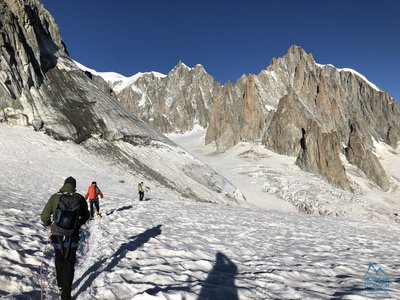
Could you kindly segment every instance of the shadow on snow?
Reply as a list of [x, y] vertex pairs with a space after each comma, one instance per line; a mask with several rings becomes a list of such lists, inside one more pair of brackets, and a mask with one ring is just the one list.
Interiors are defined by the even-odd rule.
[[134, 206], [130, 205], [128, 206], [124, 206], [117, 209], [113, 209], [107, 212], [106, 211], [106, 216], [108, 216], [112, 214], [116, 211], [118, 211], [118, 212], [130, 209]]
[[136, 236], [129, 237], [129, 242], [123, 243], [113, 256], [111, 260], [107, 266], [103, 267], [103, 266], [109, 258], [109, 257], [104, 258], [97, 262], [86, 271], [73, 285], [73, 289], [77, 288], [83, 280], [84, 282], [79, 290], [74, 294], [78, 295], [87, 290], [91, 285], [95, 279], [100, 273], [105, 271], [109, 272], [118, 264], [121, 259], [125, 258], [128, 253], [136, 250], [141, 247], [151, 239], [161, 234], [161, 226], [163, 225], [159, 225], [149, 229]]
[[223, 299], [238, 300], [238, 295], [237, 288], [235, 285], [235, 278], [238, 272], [238, 270], [236, 266], [227, 256], [220, 252], [216, 253], [216, 262], [213, 268], [204, 282], [198, 298], [200, 300], [208, 300]]
[[155, 295], [160, 292], [177, 291], [193, 292], [194, 286], [201, 285], [201, 290], [198, 297], [198, 300], [215, 300], [220, 299], [239, 300], [238, 295], [237, 288], [235, 285], [235, 278], [238, 272], [236, 265], [224, 254], [219, 251], [216, 255], [216, 260], [212, 269], [204, 282], [200, 281], [190, 281], [188, 285], [183, 286], [178, 285], [156, 286], [145, 291], [144, 292], [151, 295]]

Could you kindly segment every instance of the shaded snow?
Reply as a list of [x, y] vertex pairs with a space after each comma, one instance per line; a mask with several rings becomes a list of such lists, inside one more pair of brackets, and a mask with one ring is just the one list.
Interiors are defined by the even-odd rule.
[[[395, 299], [400, 291], [399, 262], [399, 226], [346, 218], [323, 217], [276, 210], [264, 210], [256, 207], [219, 205], [186, 201], [174, 193], [127, 170], [105, 162], [73, 143], [56, 141], [43, 134], [24, 127], [12, 127], [0, 123], [0, 207], [0, 233], [0, 299], [40, 299], [39, 273], [41, 259], [46, 243], [46, 230], [39, 222], [40, 213], [49, 196], [60, 188], [65, 178], [71, 175], [77, 178], [79, 192], [84, 193], [92, 180], [96, 180], [104, 193], [104, 198], [100, 203], [103, 216], [84, 226], [76, 270], [73, 295], [80, 299], [224, 299], [367, 299], [364, 279], [370, 262], [382, 268], [390, 280], [387, 298]], [[51, 300], [55, 294], [54, 270], [51, 249], [48, 249], [44, 262], [44, 283]], [[149, 189], [145, 194], [146, 202], [137, 201], [136, 184], [142, 180]], [[271, 193], [264, 193], [264, 198], [270, 201], [279, 201]], [[240, 165], [241, 172], [252, 174], [245, 165]], [[247, 184], [253, 188], [259, 185]]]

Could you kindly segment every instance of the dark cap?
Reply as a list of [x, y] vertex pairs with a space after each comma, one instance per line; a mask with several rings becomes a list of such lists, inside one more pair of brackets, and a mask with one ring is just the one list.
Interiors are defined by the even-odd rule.
[[76, 181], [73, 177], [69, 176], [71, 177], [66, 178], [64, 182], [64, 184], [72, 184], [75, 189], [76, 187]]

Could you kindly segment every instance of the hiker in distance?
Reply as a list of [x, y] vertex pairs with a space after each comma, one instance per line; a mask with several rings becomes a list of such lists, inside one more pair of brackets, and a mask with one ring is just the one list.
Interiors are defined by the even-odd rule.
[[140, 182], [138, 185], [139, 201], [143, 201], [144, 195], [144, 191], [143, 182]]
[[101, 217], [99, 203], [99, 195], [102, 199], [104, 197], [103, 194], [97, 185], [97, 184], [94, 180], [89, 187], [85, 197], [86, 200], [89, 199], [90, 207], [90, 218], [93, 219], [94, 217], [94, 205], [96, 209], [96, 215]]
[[45, 226], [50, 226], [51, 232], [50, 238], [55, 251], [55, 256], [56, 278], [58, 287], [62, 300], [70, 300], [76, 260], [76, 254], [79, 241], [79, 229], [89, 218], [89, 213], [87, 204], [83, 196], [76, 192], [76, 180], [72, 177], [68, 177], [59, 191], [51, 196], [44, 208], [41, 215], [41, 220]]

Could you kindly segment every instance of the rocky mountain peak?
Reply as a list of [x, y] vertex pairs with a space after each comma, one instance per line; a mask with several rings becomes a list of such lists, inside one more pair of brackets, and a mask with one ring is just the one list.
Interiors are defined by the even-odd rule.
[[192, 129], [194, 125], [199, 125], [207, 128], [209, 116], [208, 110], [212, 103], [214, 92], [220, 87], [217, 83], [211, 76], [207, 74], [203, 66], [199, 64], [192, 69], [181, 61], [164, 77], [141, 76], [140, 80], [134, 81], [123, 89], [117, 92], [117, 96], [121, 103], [134, 114], [140, 117], [161, 132], [171, 132], [178, 131], [183, 132]]
[[195, 69], [201, 71], [206, 72], [203, 65], [201, 64], [196, 64], [194, 68]]
[[[341, 144], [353, 144], [345, 152], [348, 161], [356, 166], [371, 180], [382, 189], [386, 190], [390, 188], [391, 181], [373, 153], [372, 137], [378, 141], [383, 141], [395, 147], [399, 141], [400, 119], [400, 109], [387, 94], [378, 90], [363, 77], [354, 72], [342, 71], [330, 66], [322, 67], [316, 64], [312, 55], [305, 52], [301, 47], [291, 46], [286, 54], [281, 58], [273, 59], [270, 65], [256, 76], [242, 76], [234, 86], [235, 93], [225, 94], [229, 101], [217, 100], [214, 105], [216, 117], [211, 117], [206, 138], [207, 143], [215, 141], [218, 149], [226, 149], [239, 140], [256, 140], [262, 135], [262, 144], [276, 152], [297, 157], [297, 163], [302, 169], [317, 174], [332, 183], [346, 189], [351, 189], [351, 183], [348, 178], [339, 155], [343, 150]], [[349, 129], [349, 120], [357, 120], [358, 130]], [[250, 125], [252, 135], [246, 130], [244, 124]], [[223, 110], [218, 101], [223, 101], [224, 105]]]
[[188, 66], [180, 60], [178, 63], [168, 74], [170, 77], [175, 76], [182, 78], [186, 76], [198, 76], [203, 74], [207, 74], [206, 70], [204, 69], [203, 65], [199, 64], [197, 64], [192, 68]]
[[178, 74], [178, 76], [183, 76], [192, 70], [192, 68], [188, 67], [184, 62], [180, 60], [174, 68], [170, 71], [168, 75]]
[[[229, 83], [222, 86], [218, 83], [199, 66], [189, 68], [181, 62], [168, 74], [163, 84], [153, 88], [149, 82], [145, 89], [143, 85], [134, 101], [129, 100], [129, 107], [134, 107], [134, 103], [143, 103], [144, 98], [149, 103], [145, 111], [140, 107], [134, 108], [135, 113], [163, 132], [190, 130], [195, 123], [207, 128], [206, 143], [214, 142], [218, 151], [224, 151], [241, 141], [261, 141], [265, 146], [278, 153], [297, 157], [297, 163], [302, 169], [317, 174], [332, 183], [346, 189], [352, 189], [339, 154], [344, 153], [348, 161], [354, 165], [376, 184], [383, 189], [389, 189], [391, 181], [374, 155], [372, 137], [377, 141], [384, 141], [395, 148], [400, 139], [400, 111], [398, 106], [388, 94], [383, 92], [355, 71], [348, 69], [338, 69], [329, 65], [319, 65], [315, 63], [313, 56], [297, 45], [292, 45], [283, 57], [273, 59], [268, 67], [256, 75], [242, 75], [235, 84]], [[348, 124], [357, 122], [358, 130], [351, 130]], [[350, 145], [346, 152], [341, 145]], [[371, 163], [363, 163], [367, 158]]]
[[[391, 179], [387, 175], [374, 154], [372, 138], [396, 146], [400, 139], [400, 111], [398, 106], [388, 94], [381, 91], [360, 74], [346, 69], [341, 70], [329, 65], [322, 66], [315, 63], [313, 56], [297, 45], [292, 45], [283, 57], [273, 59], [268, 67], [256, 75], [242, 75], [235, 84], [229, 83], [222, 86], [206, 73], [201, 64], [189, 69], [181, 60], [170, 73], [155, 84], [149, 79], [145, 79], [126, 90], [120, 92], [117, 96], [125, 107], [162, 132], [188, 131], [197, 123], [207, 129], [206, 143], [214, 142], [218, 151], [224, 151], [241, 141], [261, 141], [265, 146], [278, 153], [297, 157], [296, 162], [302, 169], [314, 173], [332, 183], [345, 189], [352, 189], [352, 184], [347, 176], [340, 154], [344, 153], [348, 161], [359, 169], [380, 188], [387, 190], [391, 185]], [[358, 130], [350, 130], [349, 123], [358, 123]], [[350, 145], [346, 151], [342, 145]], [[367, 159], [372, 163], [363, 163]]]
[[306, 53], [306, 51], [301, 47], [297, 45], [291, 45], [288, 49], [286, 55], [283, 56], [284, 59], [286, 57], [299, 58], [297, 59], [302, 58], [310, 56], [313, 56], [310, 54]]
[[306, 65], [310, 68], [315, 68], [315, 62], [312, 54], [307, 53], [302, 47], [295, 45], [291, 45], [286, 54], [280, 58], [273, 58], [270, 64], [267, 69], [280, 69], [284, 68], [288, 71], [292, 72], [299, 64]]

